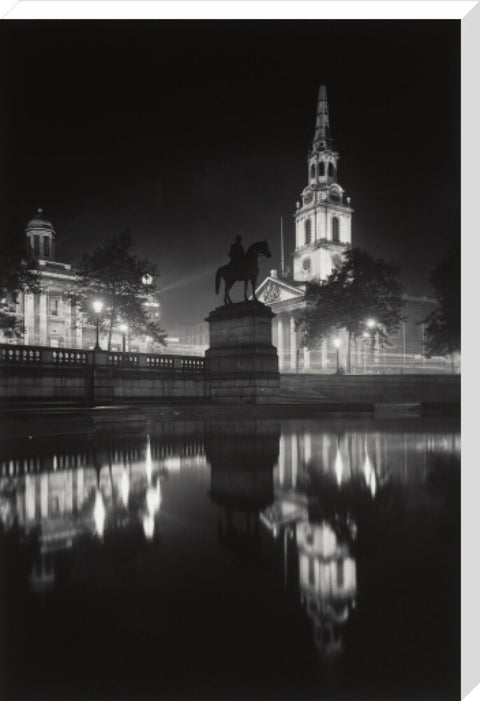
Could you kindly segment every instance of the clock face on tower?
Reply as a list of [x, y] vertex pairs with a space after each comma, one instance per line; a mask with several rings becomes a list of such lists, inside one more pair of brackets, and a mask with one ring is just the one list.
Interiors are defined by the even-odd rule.
[[340, 201], [341, 199], [341, 190], [339, 186], [335, 184], [330, 187], [329, 193], [331, 199], [335, 201]]

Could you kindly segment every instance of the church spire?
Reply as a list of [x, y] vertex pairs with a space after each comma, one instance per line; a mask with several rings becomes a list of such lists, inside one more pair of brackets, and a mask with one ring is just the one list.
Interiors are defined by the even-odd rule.
[[315, 132], [312, 147], [312, 151], [322, 151], [331, 148], [332, 142], [330, 135], [329, 115], [328, 106], [327, 93], [325, 85], [321, 85], [319, 89], [317, 111], [316, 117]]

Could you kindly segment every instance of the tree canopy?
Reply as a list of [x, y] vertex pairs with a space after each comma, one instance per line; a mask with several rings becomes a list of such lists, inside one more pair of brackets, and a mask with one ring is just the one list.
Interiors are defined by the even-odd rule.
[[140, 258], [134, 253], [132, 238], [128, 231], [119, 235], [108, 238], [91, 253], [84, 253], [78, 267], [78, 283], [72, 296], [79, 305], [80, 310], [89, 321], [93, 323], [96, 317], [92, 307], [93, 300], [100, 298], [104, 305], [101, 317], [101, 324], [108, 334], [108, 347], [110, 351], [112, 335], [116, 327], [123, 323], [127, 324], [131, 335], [149, 335], [155, 343], [166, 345], [166, 332], [158, 321], [150, 319], [145, 304], [147, 291], [142, 279], [145, 275], [150, 275], [153, 283], [148, 286], [148, 297], [155, 294], [154, 279], [159, 276], [157, 266], [149, 260]]
[[366, 252], [358, 248], [353, 248], [343, 252], [344, 261], [323, 281], [308, 283], [305, 298], [307, 305], [298, 323], [304, 344], [311, 349], [333, 333], [346, 329], [350, 346], [350, 338], [356, 339], [365, 332], [367, 319], [372, 318], [376, 323], [376, 330], [383, 341], [397, 328], [402, 318], [402, 288], [398, 280], [399, 269], [396, 265], [372, 257]]
[[37, 292], [39, 285], [39, 276], [35, 269], [35, 261], [28, 259], [26, 253], [25, 238], [15, 204], [4, 196], [0, 206], [0, 329], [3, 336], [10, 339], [21, 337], [24, 330], [23, 319], [18, 317], [15, 313], [15, 306], [19, 291]]
[[461, 350], [461, 291], [460, 276], [461, 272], [460, 253], [460, 246], [455, 246], [451, 250], [447, 258], [440, 262], [432, 271], [430, 277], [430, 282], [434, 290], [439, 306], [425, 318], [426, 345], [427, 355], [450, 355]]

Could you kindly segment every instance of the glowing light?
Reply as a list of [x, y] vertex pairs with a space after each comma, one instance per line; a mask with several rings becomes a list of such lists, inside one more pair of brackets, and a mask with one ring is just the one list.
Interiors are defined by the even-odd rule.
[[335, 463], [335, 471], [338, 485], [340, 485], [342, 481], [344, 466], [343, 467], [343, 462], [340, 451], [338, 448]]
[[153, 279], [151, 275], [147, 273], [142, 276], [142, 283], [146, 286], [152, 285]]
[[102, 496], [101, 492], [97, 488], [96, 492], [94, 509], [93, 514], [95, 525], [95, 529], [98, 536], [102, 538], [104, 533], [105, 516], [106, 514]]
[[124, 467], [121, 479], [120, 489], [122, 502], [125, 507], [127, 507], [129, 497], [130, 481], [127, 469], [128, 468]]
[[341, 345], [341, 339], [339, 338], [335, 338], [333, 341], [333, 345], [338, 349]]
[[156, 514], [159, 510], [162, 498], [161, 496], [160, 481], [157, 477], [155, 486], [148, 486], [146, 494], [146, 504], [148, 513], [152, 516]]
[[182, 466], [182, 461], [180, 456], [169, 456], [162, 461], [163, 466], [170, 472], [179, 472]]
[[92, 304], [92, 306], [96, 314], [100, 314], [102, 312], [103, 306], [104, 306], [102, 301], [100, 300], [94, 300]]
[[375, 320], [376, 319], [369, 318], [366, 322], [367, 327], [371, 329], [375, 327], [377, 323]]
[[146, 514], [143, 519], [143, 526], [145, 537], [149, 540], [153, 538], [154, 533], [155, 523], [153, 516]]
[[366, 483], [370, 490], [373, 498], [375, 495], [377, 487], [376, 478], [375, 472], [372, 466], [368, 453], [367, 452], [365, 456], [364, 467], [364, 474]]
[[151, 452], [150, 437], [147, 433], [146, 454], [146, 459], [145, 466], [148, 484], [152, 483], [151, 482], [152, 472], [152, 461]]

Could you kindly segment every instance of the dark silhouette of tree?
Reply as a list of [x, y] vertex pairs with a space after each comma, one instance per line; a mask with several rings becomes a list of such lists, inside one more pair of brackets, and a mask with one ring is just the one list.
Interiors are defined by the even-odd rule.
[[20, 338], [24, 331], [23, 318], [18, 318], [15, 313], [15, 306], [19, 291], [37, 292], [39, 287], [39, 277], [35, 269], [35, 261], [27, 257], [25, 237], [16, 205], [9, 197], [4, 196], [0, 205], [0, 329], [3, 336], [9, 339]]
[[428, 356], [435, 355], [450, 355], [461, 350], [461, 312], [460, 301], [461, 297], [460, 286], [460, 246], [454, 246], [448, 257], [439, 263], [433, 270], [430, 276], [430, 282], [434, 290], [439, 306], [424, 319], [426, 336], [426, 352]]
[[385, 343], [388, 335], [398, 327], [402, 317], [402, 288], [398, 280], [399, 267], [380, 259], [374, 259], [366, 252], [357, 247], [344, 252], [344, 263], [333, 270], [327, 280], [308, 283], [305, 298], [308, 305], [297, 323], [303, 337], [303, 344], [311, 349], [333, 333], [345, 328], [348, 334], [347, 371], [351, 371], [351, 339], [355, 340], [365, 332], [367, 318], [374, 318], [377, 324], [375, 330], [379, 335], [381, 342]]
[[[83, 254], [78, 267], [78, 280], [77, 285], [71, 296], [79, 305], [80, 310], [89, 322], [94, 323], [96, 319], [92, 306], [93, 299], [99, 298], [105, 305], [101, 315], [102, 327], [108, 332], [108, 350], [110, 350], [113, 330], [122, 323], [128, 324], [129, 332], [133, 336], [143, 334], [150, 336], [154, 342], [166, 345], [166, 332], [157, 321], [150, 319], [145, 305], [146, 295], [142, 277], [148, 273], [152, 278], [152, 282], [158, 275], [157, 265], [148, 260], [139, 258], [134, 252], [132, 238], [128, 231], [119, 235], [108, 238], [90, 254]], [[153, 283], [148, 289], [148, 296], [154, 295], [155, 288]]]

